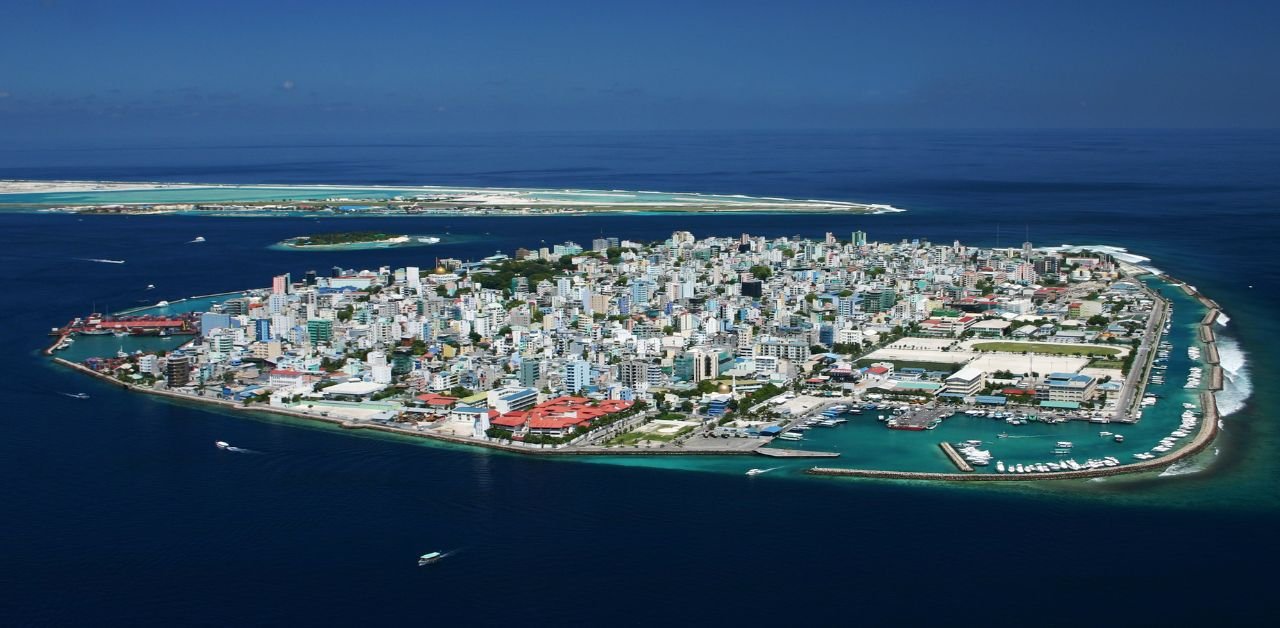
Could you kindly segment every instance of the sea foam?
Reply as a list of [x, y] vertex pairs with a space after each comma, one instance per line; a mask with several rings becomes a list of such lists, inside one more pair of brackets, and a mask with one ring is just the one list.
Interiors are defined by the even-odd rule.
[[1226, 416], [1241, 410], [1252, 392], [1252, 381], [1246, 354], [1234, 338], [1220, 336], [1217, 340], [1219, 359], [1224, 375], [1224, 389], [1216, 394], [1218, 408], [1220, 416]]

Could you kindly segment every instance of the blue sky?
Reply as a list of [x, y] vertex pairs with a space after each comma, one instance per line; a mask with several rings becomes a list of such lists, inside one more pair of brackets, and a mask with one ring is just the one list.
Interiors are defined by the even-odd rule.
[[0, 4], [0, 137], [162, 134], [418, 132], [492, 130], [1085, 127], [1280, 127], [1280, 9], [1277, 2], [1046, 2], [910, 2], [587, 2], [278, 2], [274, 1], [156, 2], [49, 0], [7, 0]]

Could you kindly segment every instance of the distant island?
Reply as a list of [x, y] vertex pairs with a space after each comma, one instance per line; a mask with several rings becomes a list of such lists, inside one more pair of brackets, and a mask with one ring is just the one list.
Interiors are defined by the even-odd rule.
[[212, 216], [280, 216], [483, 215], [580, 215], [619, 212], [674, 213], [724, 212], [881, 214], [905, 211], [889, 205], [836, 200], [798, 199], [693, 192], [421, 186], [243, 185], [0, 180], [0, 209], [85, 214], [118, 214], [131, 215], [176, 214]]
[[354, 231], [317, 234], [289, 238], [277, 244], [278, 248], [328, 250], [372, 248], [383, 248], [397, 246], [419, 246], [440, 243], [440, 238], [432, 236], [422, 236], [400, 235], [371, 231]]

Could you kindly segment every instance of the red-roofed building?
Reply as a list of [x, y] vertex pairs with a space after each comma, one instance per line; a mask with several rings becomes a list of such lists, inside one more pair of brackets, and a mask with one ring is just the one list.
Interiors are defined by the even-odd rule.
[[415, 399], [423, 404], [432, 414], [441, 415], [446, 415], [455, 407], [458, 401], [458, 398], [432, 393], [416, 395]]
[[563, 396], [540, 403], [526, 411], [514, 411], [492, 418], [490, 422], [492, 426], [517, 432], [526, 429], [531, 434], [559, 437], [567, 435], [579, 427], [589, 427], [595, 420], [626, 410], [632, 406], [633, 402], [617, 400], [607, 400], [595, 402], [583, 397]]

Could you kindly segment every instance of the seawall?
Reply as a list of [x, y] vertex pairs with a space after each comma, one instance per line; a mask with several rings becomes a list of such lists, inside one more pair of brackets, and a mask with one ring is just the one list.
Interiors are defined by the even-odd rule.
[[674, 447], [658, 449], [646, 448], [625, 449], [619, 448], [590, 448], [574, 447], [560, 448], [525, 446], [495, 441], [481, 441], [454, 436], [401, 428], [388, 425], [357, 423], [342, 418], [321, 416], [272, 406], [252, 405], [248, 406], [230, 401], [138, 386], [121, 381], [77, 363], [55, 356], [54, 362], [129, 390], [183, 401], [214, 405], [239, 412], [261, 412], [310, 421], [328, 423], [344, 429], [357, 430], [367, 430], [528, 455], [546, 456], [687, 455], [755, 455], [755, 449], [711, 449]]

